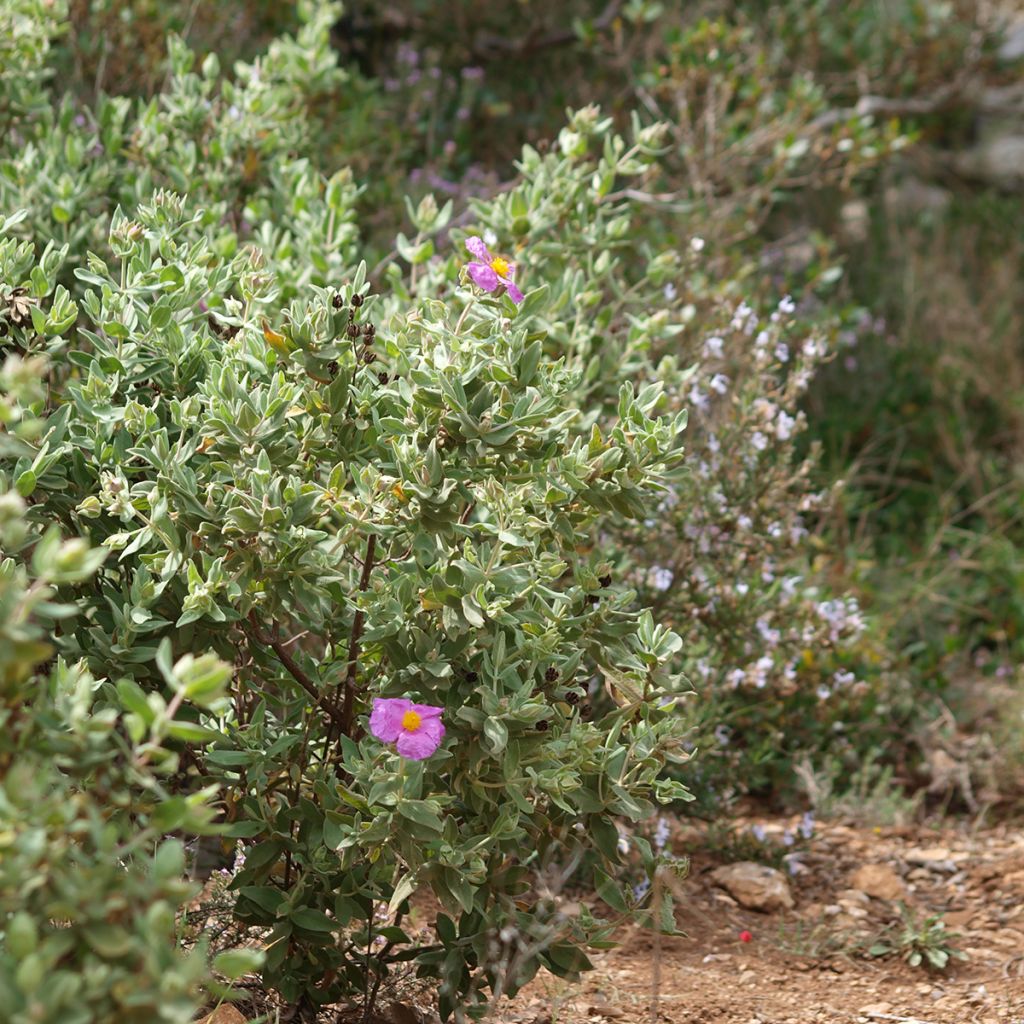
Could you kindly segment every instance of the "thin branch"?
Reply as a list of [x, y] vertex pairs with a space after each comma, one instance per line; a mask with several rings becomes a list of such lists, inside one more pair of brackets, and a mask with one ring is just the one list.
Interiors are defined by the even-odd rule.
[[[348, 735], [351, 728], [358, 661], [360, 650], [360, 643], [365, 621], [365, 615], [362, 609], [358, 609], [354, 615], [350, 637], [348, 664], [344, 684], [344, 702], [340, 717], [341, 735]], [[367, 543], [367, 550], [359, 583], [359, 593], [365, 592], [368, 588], [370, 577], [374, 564], [376, 544], [376, 535], [371, 533]]]
[[318, 689], [315, 683], [298, 665], [287, 650], [286, 643], [293, 643], [294, 639], [284, 643], [262, 632], [256, 620], [255, 612], [251, 612], [249, 618], [250, 628], [245, 631], [250, 639], [272, 650], [282, 665], [300, 686], [331, 720], [335, 719], [337, 712], [325, 699]]

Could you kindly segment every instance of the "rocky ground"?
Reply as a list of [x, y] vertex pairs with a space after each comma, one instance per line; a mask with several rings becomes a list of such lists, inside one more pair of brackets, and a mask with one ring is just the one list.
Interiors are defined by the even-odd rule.
[[[564, 1022], [670, 1022], [674, 1024], [808, 1024], [812, 1022], [898, 1022], [905, 1024], [1024, 1024], [1024, 831], [1008, 827], [974, 831], [964, 828], [860, 829], [838, 825], [818, 825], [795, 876], [723, 868], [713, 849], [694, 854], [690, 876], [680, 884], [678, 922], [686, 937], [661, 938], [659, 951], [652, 935], [633, 929], [622, 936], [622, 946], [595, 959], [597, 969], [576, 986], [541, 978], [500, 1016], [503, 1024], [560, 1024]], [[937, 945], [959, 949], [967, 959], [952, 958], [944, 971], [909, 966], [899, 955], [869, 956], [868, 949], [902, 935], [901, 903], [917, 919], [919, 936], [927, 917], [940, 914], [949, 934]], [[770, 835], [794, 830], [794, 821], [756, 822]], [[681, 852], [701, 842], [697, 835], [680, 833], [673, 843]], [[766, 900], [771, 912], [750, 909]]]

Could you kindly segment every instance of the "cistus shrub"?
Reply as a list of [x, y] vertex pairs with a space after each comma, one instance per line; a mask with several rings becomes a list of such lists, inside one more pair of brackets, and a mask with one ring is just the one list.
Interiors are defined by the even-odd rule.
[[[303, 202], [283, 183], [243, 201], [249, 238], [237, 243], [237, 178], [212, 174], [192, 198], [162, 189], [131, 205], [123, 159], [92, 157], [119, 186], [122, 205], [86, 224], [72, 211], [63, 245], [4, 241], [4, 347], [21, 360], [49, 351], [46, 382], [33, 406], [36, 429], [2, 456], [4, 489], [19, 494], [37, 531], [61, 528], [107, 556], [86, 583], [61, 595], [68, 615], [51, 639], [57, 653], [95, 683], [85, 715], [132, 739], [184, 706], [157, 702], [190, 652], [208, 651], [232, 666], [225, 696], [195, 709], [165, 737], [176, 765], [171, 799], [182, 815], [156, 819], [169, 836], [195, 829], [190, 802], [216, 808], [218, 830], [243, 845], [232, 887], [235, 916], [265, 952], [264, 983], [305, 1008], [365, 993], [366, 979], [410, 958], [421, 975], [439, 978], [443, 1014], [479, 1014], [497, 994], [512, 994], [542, 966], [570, 977], [587, 966], [585, 946], [604, 942], [614, 924], [565, 896], [553, 881], [583, 866], [617, 915], [635, 905], [615, 882], [619, 817], [638, 821], [687, 792], [663, 774], [667, 763], [683, 761], [670, 667], [681, 640], [640, 609], [628, 584], [614, 576], [599, 539], [614, 524], [647, 519], [682, 472], [683, 411], [662, 416], [663, 386], [622, 376], [599, 418], [579, 411], [580, 368], [545, 346], [544, 310], [566, 296], [518, 260], [522, 300], [457, 279], [470, 254], [451, 260], [452, 278], [434, 292], [415, 277], [451, 211], [424, 202], [414, 211], [418, 232], [398, 246], [415, 267], [408, 284], [390, 273], [373, 289], [343, 240], [354, 192], [318, 179]], [[125, 755], [125, 827], [140, 852], [157, 840], [131, 807], [152, 797], [144, 768], [155, 755]], [[4, 193], [27, 201], [5, 226], [9, 234], [51, 239], [54, 208], [15, 175]], [[400, 928], [411, 897], [427, 891], [440, 902], [435, 943], [417, 943]], [[139, 107], [140, 127], [194, 93], [200, 119], [207, 72], [174, 76], [167, 101]], [[198, 175], [180, 122], [170, 125], [159, 173]], [[444, 742], [405, 746], [396, 728], [414, 734], [439, 718]], [[394, 729], [371, 720], [373, 702], [405, 710]], [[63, 772], [60, 785], [100, 798], [103, 785]], [[170, 934], [152, 932], [155, 957], [175, 958]], [[122, 955], [114, 942], [93, 950], [104, 964]], [[68, 953], [69, 971], [86, 971], [85, 952]], [[160, 1012], [187, 1020], [184, 996]], [[85, 924], [74, 903], [54, 919]], [[109, 884], [134, 866], [115, 857]], [[191, 59], [172, 43], [172, 62], [186, 69]], [[13, 1000], [32, 993], [16, 972]], [[667, 894], [658, 920], [672, 926]], [[610, 160], [606, 174], [635, 172]], [[43, 908], [25, 908], [41, 930]]]

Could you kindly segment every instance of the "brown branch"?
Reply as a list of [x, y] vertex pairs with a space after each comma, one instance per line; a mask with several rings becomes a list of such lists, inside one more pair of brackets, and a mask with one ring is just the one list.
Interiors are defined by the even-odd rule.
[[337, 710], [328, 703], [318, 689], [315, 683], [298, 665], [287, 650], [286, 644], [262, 632], [256, 620], [255, 612], [251, 612], [249, 616], [250, 627], [246, 632], [249, 638], [272, 650], [282, 665], [314, 702], [333, 721], [337, 715]]
[[[349, 735], [352, 722], [356, 677], [360, 650], [360, 643], [365, 621], [365, 615], [362, 609], [357, 609], [353, 619], [348, 651], [348, 662], [344, 684], [344, 702], [340, 716], [340, 735]], [[376, 544], [376, 535], [371, 533], [368, 540], [366, 554], [359, 583], [359, 593], [363, 593], [368, 589], [370, 577], [374, 564]]]

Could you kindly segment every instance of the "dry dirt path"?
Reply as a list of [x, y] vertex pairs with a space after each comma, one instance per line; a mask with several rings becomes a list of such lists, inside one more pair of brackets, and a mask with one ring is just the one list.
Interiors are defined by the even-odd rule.
[[[658, 956], [652, 935], [634, 928], [623, 935], [620, 948], [595, 957], [596, 969], [576, 985], [541, 977], [500, 1014], [501, 1024], [578, 1024], [585, 1021], [636, 1024], [658, 1021], [673, 1024], [875, 1024], [1024, 1024], [1024, 830], [1007, 827], [975, 831], [963, 828], [861, 829], [821, 824], [802, 859], [806, 869], [790, 880], [795, 908], [770, 914], [749, 911], [711, 881], [711, 871], [722, 863], [707, 853], [694, 854], [690, 876], [681, 884], [677, 921], [687, 936], [663, 938]], [[900, 920], [900, 902], [921, 918], [941, 913], [949, 931], [960, 934], [950, 942], [968, 955], [941, 973], [912, 967], [894, 957], [869, 959], [861, 953], [891, 922]], [[660, 976], [657, 1017], [651, 1016], [652, 988], [656, 959]], [[679, 834], [673, 841], [678, 852], [693, 851], [695, 835]], [[795, 824], [790, 820], [758, 823], [776, 833]], [[739, 941], [743, 931], [751, 933], [750, 942]]]

